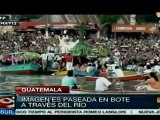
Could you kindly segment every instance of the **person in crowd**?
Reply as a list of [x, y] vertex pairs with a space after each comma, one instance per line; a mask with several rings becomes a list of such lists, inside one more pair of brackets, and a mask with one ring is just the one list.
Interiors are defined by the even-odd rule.
[[107, 55], [106, 59], [106, 63], [109, 64], [110, 62], [110, 55]]
[[138, 68], [137, 67], [137, 72], [141, 74], [143, 74], [144, 70], [144, 68], [143, 64], [140, 64]]
[[73, 72], [74, 71], [70, 70], [67, 72], [67, 76], [66, 76], [62, 79], [61, 86], [69, 86], [71, 90], [72, 89], [82, 89], [82, 87], [83, 86], [79, 85], [78, 86], [77, 79], [74, 77]]
[[109, 90], [109, 87], [115, 84], [117, 80], [115, 80], [111, 82], [106, 78], [104, 77], [101, 77], [97, 78], [96, 82], [95, 91], [97, 91], [101, 92]]
[[83, 72], [86, 72], [87, 70], [87, 64], [82, 64], [79, 66], [79, 70]]
[[99, 62], [96, 60], [93, 61], [93, 62], [96, 66], [97, 69], [99, 65]]
[[87, 67], [86, 72], [88, 72], [89, 73], [92, 69], [92, 64], [90, 62]]
[[108, 72], [106, 72], [107, 66], [105, 65], [99, 65], [97, 69], [98, 73], [99, 73], [98, 76], [101, 77], [106, 77]]
[[93, 63], [89, 72], [89, 73], [92, 77], [93, 74], [93, 76], [97, 76], [97, 68], [95, 64]]
[[115, 70], [115, 66], [118, 66], [113, 62], [115, 61], [112, 61], [110, 66], [109, 66], [113, 72]]
[[66, 70], [66, 60], [63, 55], [62, 57], [61, 55], [60, 66], [60, 70], [63, 70], [61, 71]]
[[110, 69], [109, 64], [104, 64], [105, 70], [107, 73], [111, 70], [111, 67]]
[[93, 63], [92, 66], [92, 70], [97, 70], [96, 64]]
[[152, 73], [149, 73], [149, 76], [145, 78], [145, 80], [140, 83], [139, 84], [135, 86], [137, 90], [144, 89], [148, 91], [160, 91], [160, 84], [158, 78], [154, 72], [150, 72]]
[[144, 74], [148, 74], [152, 72], [151, 67], [152, 66], [148, 65], [146, 66], [146, 70], [144, 70]]
[[65, 71], [66, 69], [66, 64], [64, 63], [60, 63], [59, 71]]
[[107, 79], [103, 77], [99, 77], [96, 81], [95, 91], [104, 91], [108, 90], [108, 88], [112, 83]]
[[109, 62], [109, 58], [107, 57], [103, 57], [105, 58], [100, 59], [100, 64], [103, 65], [104, 65], [104, 64]]
[[55, 55], [54, 60], [59, 61], [61, 61], [62, 57], [61, 59], [60, 55]]
[[43, 53], [43, 55], [42, 53], [40, 57], [42, 60], [42, 68], [44, 72], [47, 66], [47, 53]]
[[148, 61], [144, 67], [144, 71], [145, 70], [148, 68], [146, 67], [151, 65], [150, 64]]
[[102, 71], [106, 72], [107, 68], [105, 64], [103, 64], [102, 67]]
[[65, 56], [66, 64], [66, 68], [67, 70], [71, 70], [73, 67], [73, 55], [72, 57], [71, 53], [69, 53]]
[[155, 62], [154, 70], [157, 74], [158, 73], [160, 72], [160, 65], [158, 65], [158, 62]]
[[59, 64], [55, 59], [52, 65], [52, 69], [54, 70], [58, 70], [60, 66], [59, 65]]
[[54, 51], [49, 51], [47, 54], [47, 66], [51, 71], [53, 63], [55, 56]]
[[100, 75], [100, 73], [102, 69], [102, 65], [98, 65], [100, 66], [96, 67], [97, 69], [96, 73], [95, 73], [98, 78]]
[[119, 66], [115, 66], [115, 70], [113, 71], [117, 77], [124, 77], [124, 73], [122, 69], [119, 68]]

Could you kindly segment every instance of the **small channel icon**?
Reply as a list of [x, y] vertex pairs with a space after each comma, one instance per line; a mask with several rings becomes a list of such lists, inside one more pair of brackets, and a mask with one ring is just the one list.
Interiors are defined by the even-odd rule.
[[0, 96], [0, 106], [1, 110], [3, 108], [14, 108], [15, 106], [15, 96], [9, 96], [5, 95], [7, 96]]

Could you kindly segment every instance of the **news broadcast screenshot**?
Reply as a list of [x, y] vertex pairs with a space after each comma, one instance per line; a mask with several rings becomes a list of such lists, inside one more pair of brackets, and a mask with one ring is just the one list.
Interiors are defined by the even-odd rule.
[[0, 115], [160, 115], [160, 30], [160, 12], [150, 15], [138, 15], [134, 14], [126, 15], [107, 15], [89, 14], [81, 15], [77, 14], [49, 15], [0, 15]]

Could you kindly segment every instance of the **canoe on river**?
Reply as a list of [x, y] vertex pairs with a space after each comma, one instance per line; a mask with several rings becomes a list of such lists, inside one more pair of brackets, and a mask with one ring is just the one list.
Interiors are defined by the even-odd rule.
[[[125, 81], [123, 82], [128, 81], [140, 80], [144, 80], [144, 76], [142, 75], [128, 75], [128, 76], [116, 78], [119, 79], [121, 81]], [[99, 77], [86, 76], [85, 79], [87, 81], [97, 81], [95, 80]], [[107, 79], [112, 81], [114, 78], [115, 80], [115, 78], [107, 77]]]

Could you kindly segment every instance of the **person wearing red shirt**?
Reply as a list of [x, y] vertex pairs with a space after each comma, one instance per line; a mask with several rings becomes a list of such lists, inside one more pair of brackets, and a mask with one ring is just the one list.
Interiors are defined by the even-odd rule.
[[66, 64], [66, 68], [67, 70], [71, 70], [73, 66], [73, 56], [69, 53], [65, 56]]

